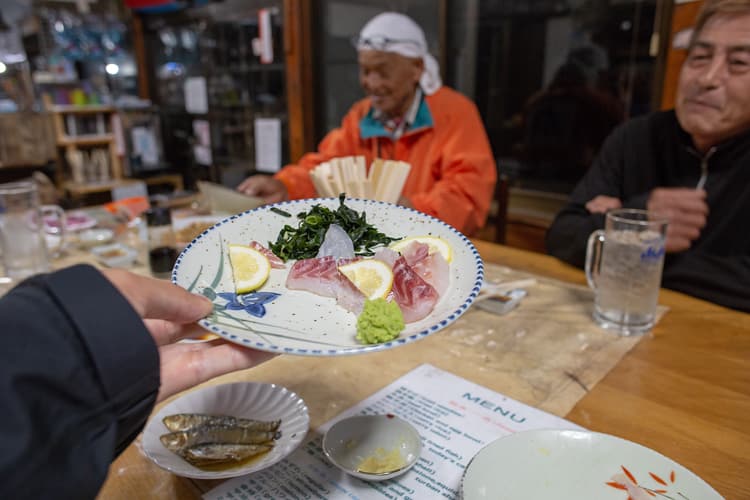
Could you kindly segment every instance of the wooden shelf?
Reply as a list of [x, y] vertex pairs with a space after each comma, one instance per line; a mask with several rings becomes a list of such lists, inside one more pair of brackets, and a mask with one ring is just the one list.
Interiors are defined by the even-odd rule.
[[[113, 188], [130, 183], [123, 179], [121, 163], [117, 151], [116, 140], [112, 120], [118, 111], [115, 107], [107, 105], [59, 105], [53, 104], [49, 95], [45, 95], [44, 99], [46, 111], [52, 114], [55, 131], [58, 161], [61, 167], [58, 171], [56, 181], [57, 185], [63, 188], [74, 198], [83, 198], [88, 194], [110, 192]], [[108, 166], [108, 176], [112, 181], [97, 183], [78, 183], [71, 181], [73, 176], [66, 166], [66, 155], [70, 155], [86, 147], [96, 147], [107, 151]], [[81, 134], [76, 131], [88, 132]]]
[[64, 188], [74, 196], [80, 196], [93, 193], [110, 192], [113, 188], [135, 183], [134, 181], [125, 179], [117, 179], [111, 181], [98, 183], [80, 184], [72, 182], [68, 182], [64, 184]]
[[110, 143], [114, 138], [112, 134], [88, 134], [90, 135], [70, 136], [65, 136], [59, 139], [58, 145], [62, 146], [77, 145], [96, 145]]
[[69, 114], [86, 114], [107, 113], [111, 113], [116, 111], [115, 107], [102, 105], [54, 105], [48, 106], [47, 110], [54, 113]]

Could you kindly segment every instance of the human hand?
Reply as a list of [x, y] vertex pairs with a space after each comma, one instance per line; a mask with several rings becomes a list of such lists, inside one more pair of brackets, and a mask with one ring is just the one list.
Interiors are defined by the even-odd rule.
[[588, 211], [593, 214], [596, 213], [601, 213], [603, 214], [610, 210], [618, 209], [622, 207], [622, 202], [617, 198], [603, 195], [599, 195], [587, 202], [585, 206]]
[[237, 187], [237, 191], [248, 196], [256, 196], [262, 198], [265, 203], [269, 204], [287, 200], [289, 199], [288, 192], [286, 186], [280, 181], [271, 176], [265, 175], [254, 175], [246, 179]]
[[197, 343], [175, 343], [180, 340], [196, 333], [206, 332], [194, 322], [210, 314], [213, 306], [208, 299], [190, 293], [178, 286], [165, 281], [140, 276], [121, 270], [110, 269], [101, 271], [122, 294], [139, 314], [158, 346], [160, 359], [161, 385], [158, 396], [158, 402], [176, 393], [223, 374], [252, 367], [272, 358], [274, 354], [258, 351], [221, 340]]
[[647, 202], [647, 210], [665, 217], [669, 221], [665, 247], [667, 252], [679, 252], [690, 248], [693, 241], [699, 237], [706, 223], [708, 212], [705, 190], [700, 190], [689, 188], [657, 188], [652, 191]]

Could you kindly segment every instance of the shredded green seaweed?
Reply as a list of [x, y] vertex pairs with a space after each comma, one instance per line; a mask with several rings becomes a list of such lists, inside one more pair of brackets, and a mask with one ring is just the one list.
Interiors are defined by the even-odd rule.
[[285, 217], [292, 217], [292, 215], [290, 213], [276, 207], [271, 207], [270, 210], [271, 211]]
[[325, 237], [326, 232], [331, 224], [337, 224], [343, 228], [352, 240], [356, 255], [369, 256], [374, 254], [373, 248], [382, 245], [386, 245], [401, 238], [390, 237], [380, 232], [372, 225], [367, 223], [365, 212], [360, 213], [344, 205], [345, 193], [339, 196], [340, 205], [335, 211], [321, 205], [314, 205], [309, 211], [297, 213], [297, 218], [301, 221], [296, 228], [286, 224], [280, 232], [275, 242], [269, 242], [269, 246], [273, 253], [285, 261], [292, 259], [303, 259], [315, 257]]

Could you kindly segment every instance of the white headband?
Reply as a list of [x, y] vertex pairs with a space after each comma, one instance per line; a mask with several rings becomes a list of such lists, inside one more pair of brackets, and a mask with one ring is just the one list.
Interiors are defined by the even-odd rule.
[[371, 19], [362, 29], [356, 44], [357, 50], [374, 50], [394, 53], [413, 58], [421, 58], [424, 63], [424, 70], [420, 79], [420, 86], [425, 94], [430, 95], [436, 92], [442, 85], [438, 63], [434, 57], [428, 52], [425, 37], [421, 28], [410, 18], [402, 14], [391, 12], [384, 12]]

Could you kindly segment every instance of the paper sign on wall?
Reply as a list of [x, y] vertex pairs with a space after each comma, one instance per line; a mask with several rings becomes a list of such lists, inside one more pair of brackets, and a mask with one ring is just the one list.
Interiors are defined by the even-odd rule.
[[132, 127], [131, 134], [131, 141], [133, 145], [133, 152], [140, 157], [142, 165], [147, 166], [157, 166], [159, 162], [159, 155], [157, 142], [154, 132], [151, 128], [142, 126]]
[[257, 118], [254, 123], [255, 139], [255, 167], [257, 171], [271, 173], [279, 171], [281, 167], [281, 123], [280, 119], [274, 118]]
[[204, 114], [208, 112], [207, 90], [205, 77], [190, 77], [185, 80], [184, 86], [185, 104], [186, 112], [197, 114]]
[[194, 120], [192, 124], [193, 126], [193, 133], [195, 140], [193, 147], [193, 151], [196, 163], [207, 166], [212, 164], [211, 142], [209, 121], [204, 120]]
[[269, 64], [273, 62], [274, 56], [272, 35], [271, 14], [270, 9], [260, 9], [258, 12], [259, 38], [259, 54], [261, 63], [265, 64]]

